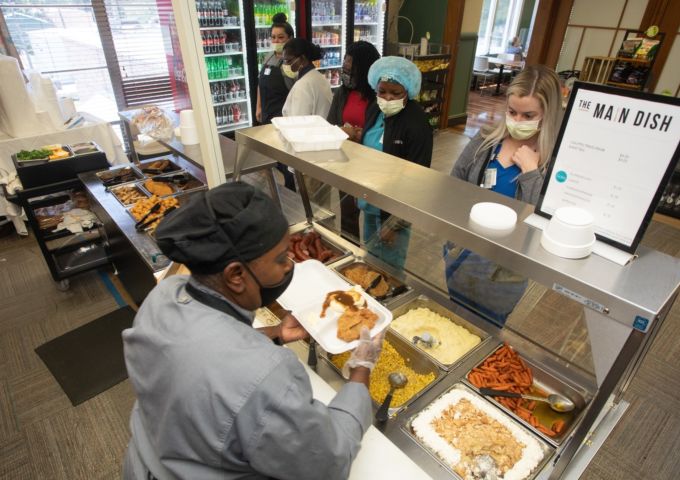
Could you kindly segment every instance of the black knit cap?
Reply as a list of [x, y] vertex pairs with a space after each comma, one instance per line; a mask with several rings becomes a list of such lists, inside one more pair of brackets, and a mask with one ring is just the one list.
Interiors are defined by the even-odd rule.
[[249, 261], [258, 258], [276, 246], [284, 236], [288, 229], [288, 222], [277, 205], [262, 191], [242, 182], [233, 182], [221, 185], [208, 191], [194, 194], [187, 204], [169, 214], [159, 225], [156, 231], [156, 241], [162, 252], [173, 261], [184, 263], [193, 273], [208, 274], [220, 272], [231, 262], [236, 260]]

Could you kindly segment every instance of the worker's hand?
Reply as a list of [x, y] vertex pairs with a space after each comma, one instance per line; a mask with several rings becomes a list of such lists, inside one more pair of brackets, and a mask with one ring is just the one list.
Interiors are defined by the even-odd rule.
[[292, 314], [288, 313], [282, 320], [279, 326], [280, 330], [279, 335], [280, 340], [284, 344], [299, 340], [307, 339], [310, 335]]
[[260, 122], [262, 121], [262, 112], [261, 107], [259, 107], [256, 109], [256, 113], [255, 116], [257, 121]]
[[350, 357], [343, 367], [343, 376], [349, 379], [350, 370], [357, 367], [364, 367], [372, 370], [377, 362], [382, 350], [382, 345], [385, 334], [384, 330], [371, 339], [369, 329], [364, 326], [360, 333], [359, 344], [352, 353]]
[[512, 161], [521, 169], [522, 173], [526, 173], [537, 169], [540, 161], [540, 156], [537, 151], [527, 145], [523, 145], [515, 151], [512, 157]]

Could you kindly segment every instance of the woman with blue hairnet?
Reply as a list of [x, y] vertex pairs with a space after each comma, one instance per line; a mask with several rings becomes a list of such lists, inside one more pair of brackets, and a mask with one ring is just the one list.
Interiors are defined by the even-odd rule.
[[[377, 94], [376, 103], [371, 105], [366, 113], [366, 120], [362, 135], [361, 144], [370, 147], [426, 167], [430, 167], [433, 141], [432, 132], [422, 108], [413, 99], [419, 94], [421, 83], [421, 73], [413, 63], [402, 57], [387, 56], [378, 60], [369, 68], [368, 81]], [[410, 236], [410, 224], [359, 199], [359, 207], [364, 213], [364, 243], [371, 254], [400, 269], [404, 267]]]

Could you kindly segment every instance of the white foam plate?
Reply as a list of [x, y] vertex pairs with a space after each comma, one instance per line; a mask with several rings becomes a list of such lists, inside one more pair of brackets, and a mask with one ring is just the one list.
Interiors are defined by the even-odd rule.
[[306, 115], [302, 116], [276, 117], [271, 119], [271, 123], [279, 130], [286, 128], [298, 128], [321, 127], [327, 127], [332, 125], [324, 118], [317, 115]]
[[[301, 324], [325, 351], [332, 354], [337, 354], [357, 348], [359, 341], [346, 342], [337, 338], [337, 322], [341, 314], [329, 308], [322, 319], [320, 315], [327, 293], [337, 290], [348, 290], [354, 286], [341, 278], [322, 263], [316, 260], [307, 260], [296, 265], [292, 281], [287, 290], [279, 297], [278, 302], [282, 307], [291, 311]], [[364, 293], [363, 295], [367, 302], [367, 307], [379, 316], [374, 328], [370, 330], [371, 338], [383, 330], [392, 322], [392, 313], [369, 295]]]

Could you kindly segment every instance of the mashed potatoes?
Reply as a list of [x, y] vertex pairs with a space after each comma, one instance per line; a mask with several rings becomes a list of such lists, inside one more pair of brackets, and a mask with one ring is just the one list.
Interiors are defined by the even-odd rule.
[[421, 307], [411, 310], [394, 320], [391, 324], [391, 328], [409, 340], [416, 336], [421, 336], [426, 332], [433, 336], [438, 343], [430, 348], [419, 343], [416, 345], [443, 364], [452, 364], [481, 342], [480, 337], [472, 333], [448, 319], [426, 308]]

